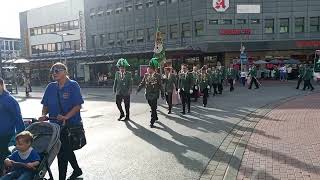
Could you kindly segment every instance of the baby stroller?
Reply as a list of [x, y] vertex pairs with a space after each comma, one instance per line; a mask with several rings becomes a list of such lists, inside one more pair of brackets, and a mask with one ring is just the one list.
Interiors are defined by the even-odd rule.
[[51, 123], [45, 122], [35, 122], [26, 128], [27, 131], [31, 132], [34, 136], [34, 140], [32, 146], [40, 155], [41, 159], [40, 165], [38, 167], [36, 171], [36, 174], [33, 180], [45, 180], [45, 175], [48, 170], [48, 172], [50, 177], [49, 180], [53, 180], [53, 176], [51, 170], [50, 171], [50, 166], [59, 152], [61, 146], [60, 137], [60, 129], [59, 125]]

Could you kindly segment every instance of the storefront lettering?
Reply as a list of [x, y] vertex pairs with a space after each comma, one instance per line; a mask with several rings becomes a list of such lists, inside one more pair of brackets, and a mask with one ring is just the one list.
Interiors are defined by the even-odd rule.
[[320, 41], [296, 41], [296, 46], [301, 48], [304, 47], [320, 47]]
[[251, 33], [251, 29], [220, 29], [220, 35], [250, 35]]

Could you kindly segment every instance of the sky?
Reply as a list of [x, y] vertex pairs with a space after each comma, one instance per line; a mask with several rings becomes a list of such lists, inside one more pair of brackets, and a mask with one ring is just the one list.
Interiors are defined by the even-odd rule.
[[62, 0], [0, 0], [0, 37], [20, 38], [20, 29], [19, 16], [19, 12], [21, 12], [34, 8], [40, 7], [58, 2], [64, 1]]

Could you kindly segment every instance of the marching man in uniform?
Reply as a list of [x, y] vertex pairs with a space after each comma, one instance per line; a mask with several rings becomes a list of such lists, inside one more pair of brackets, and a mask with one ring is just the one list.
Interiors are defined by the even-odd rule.
[[[116, 103], [118, 108], [120, 112], [120, 117], [118, 118], [119, 122], [124, 117], [125, 117], [124, 121], [130, 120], [130, 96], [132, 92], [132, 77], [131, 73], [126, 71], [126, 69], [130, 66], [127, 61], [127, 60], [123, 58], [119, 59], [116, 66], [120, 69], [116, 72], [115, 77], [114, 83], [113, 90], [116, 95]], [[126, 116], [124, 113], [122, 107], [122, 101], [124, 101], [125, 106]]]
[[197, 66], [193, 66], [193, 70], [191, 74], [192, 74], [194, 85], [192, 88], [193, 92], [192, 97], [193, 97], [195, 102], [197, 102], [198, 96], [199, 96], [198, 81], [198, 76], [199, 74]]
[[138, 93], [144, 86], [145, 88], [145, 96], [151, 109], [151, 116], [150, 127], [153, 128], [155, 127], [154, 124], [158, 119], [157, 112], [156, 113], [157, 107], [157, 101], [161, 91], [161, 96], [164, 100], [164, 93], [161, 80], [161, 75], [156, 72], [156, 71], [160, 66], [158, 62], [158, 58], [152, 58], [149, 63], [149, 69], [147, 73], [145, 74], [143, 79], [138, 87], [137, 92]]
[[190, 113], [191, 99], [191, 95], [193, 92], [192, 88], [194, 84], [192, 74], [188, 72], [188, 70], [187, 65], [183, 64], [182, 66], [181, 64], [181, 70], [179, 74], [179, 81], [178, 85], [179, 89], [178, 90], [181, 98], [183, 109], [182, 114], [185, 114], [186, 110], [185, 112], [186, 105], [187, 103], [188, 113]]
[[207, 102], [210, 86], [210, 81], [211, 83], [210, 76], [207, 72], [207, 66], [203, 66], [201, 70], [201, 73], [200, 73], [198, 81], [199, 81], [200, 89], [200, 90], [203, 95], [203, 106], [205, 107], [207, 106]]
[[164, 89], [167, 103], [168, 103], [169, 109], [168, 114], [171, 114], [172, 106], [172, 95], [175, 87], [176, 89], [177, 85], [177, 80], [175, 74], [172, 73], [172, 67], [165, 67], [165, 74], [163, 76]]

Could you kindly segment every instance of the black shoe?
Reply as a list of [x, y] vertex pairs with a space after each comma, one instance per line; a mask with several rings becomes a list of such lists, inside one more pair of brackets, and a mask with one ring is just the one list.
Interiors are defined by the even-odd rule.
[[150, 124], [151, 129], [152, 128], [154, 128], [156, 127], [152, 124]]
[[129, 121], [130, 120], [129, 116], [126, 116], [124, 120], [125, 121]]
[[190, 109], [189, 111], [188, 109], [188, 113], [191, 113]]
[[183, 111], [181, 113], [183, 114], [187, 114]]
[[118, 117], [118, 121], [121, 121], [124, 116], [125, 118], [124, 114], [121, 114], [119, 118]]
[[168, 114], [172, 114], [171, 110], [170, 112], [169, 110]]
[[203, 104], [203, 107], [206, 107], [208, 105]]
[[157, 116], [155, 119], [155, 121], [158, 121], [159, 120]]
[[310, 90], [313, 91], [315, 89], [313, 88]]
[[251, 89], [253, 88], [249, 88], [247, 89]]
[[259, 89], [259, 87], [254, 88], [257, 89]]
[[75, 180], [76, 179], [83, 174], [83, 173], [81, 169], [77, 170], [74, 170], [72, 174], [71, 175], [67, 180]]

